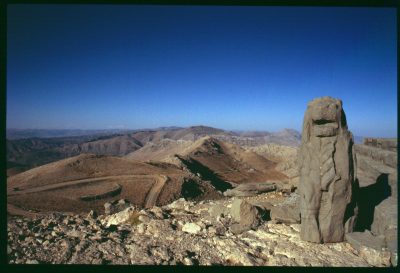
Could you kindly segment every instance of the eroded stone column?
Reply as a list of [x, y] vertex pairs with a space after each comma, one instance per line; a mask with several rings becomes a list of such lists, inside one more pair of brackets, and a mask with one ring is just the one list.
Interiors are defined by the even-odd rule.
[[300, 174], [299, 189], [300, 197], [301, 229], [300, 236], [303, 240], [317, 243], [326, 242], [338, 242], [343, 241], [345, 232], [352, 232], [355, 221], [357, 208], [352, 197], [352, 190], [354, 183], [355, 160], [353, 150], [353, 137], [347, 126], [345, 114], [342, 107], [342, 101], [329, 97], [323, 97], [312, 100], [309, 104], [304, 117], [301, 148], [299, 155]]

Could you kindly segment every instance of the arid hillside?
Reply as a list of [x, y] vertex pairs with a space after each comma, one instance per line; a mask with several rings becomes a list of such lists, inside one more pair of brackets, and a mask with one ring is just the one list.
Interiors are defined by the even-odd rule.
[[283, 174], [275, 170], [276, 165], [277, 164], [253, 152], [244, 150], [244, 149], [236, 145], [220, 141], [210, 137], [206, 137], [194, 143], [192, 149], [186, 152], [181, 158], [186, 165], [194, 171], [200, 167], [205, 174], [209, 171], [215, 174], [224, 181], [232, 182], [237, 184], [255, 182], [263, 182], [277, 180], [285, 180], [287, 177]]
[[236, 184], [254, 182], [264, 182], [274, 180], [283, 180], [287, 178], [285, 175], [275, 170], [276, 163], [251, 151], [246, 150], [236, 145], [229, 143], [225, 143], [212, 137], [204, 137], [194, 142], [182, 141], [164, 140], [155, 144], [149, 143], [142, 148], [126, 156], [126, 158], [131, 158], [139, 160], [158, 161], [170, 162], [179, 165], [183, 165], [193, 173], [207, 180], [212, 180], [216, 179], [226, 182], [232, 182]]
[[124, 157], [88, 154], [83, 154], [44, 165], [10, 177], [7, 182], [8, 202], [15, 213], [19, 209], [23, 210], [76, 212], [94, 210], [101, 211], [105, 202], [121, 199], [127, 199], [131, 203], [141, 207], [166, 204], [178, 198], [183, 197], [195, 200], [216, 199], [223, 198], [222, 193], [238, 184], [288, 180], [287, 176], [275, 169], [276, 163], [251, 151], [246, 150], [236, 145], [220, 141], [211, 137], [204, 137], [194, 141], [164, 139], [156, 143], [150, 142], [140, 149]]
[[[124, 156], [137, 150], [143, 148], [146, 144], [153, 145], [166, 145], [163, 141], [176, 140], [182, 141], [180, 145], [186, 141], [195, 141], [206, 136], [211, 136], [224, 142], [235, 144], [241, 146], [251, 146], [253, 147], [270, 143], [276, 143], [296, 147], [299, 143], [299, 132], [287, 129], [274, 133], [263, 131], [248, 131], [235, 132], [204, 126], [193, 126], [188, 128], [171, 127], [118, 132], [112, 131], [107, 132], [87, 131], [88, 135], [81, 135], [86, 131], [78, 132], [73, 131], [59, 132], [46, 131], [44, 132], [18, 131], [16, 135], [15, 132], [7, 132], [10, 137], [7, 141], [7, 175], [10, 176], [29, 169], [59, 160], [78, 155], [82, 153], [90, 153], [100, 155], [105, 155]], [[50, 136], [54, 135], [56, 136], [64, 134], [69, 137], [62, 137], [30, 138], [29, 135]], [[16, 136], [27, 136], [28, 138], [12, 139]], [[146, 157], [143, 152], [147, 150], [142, 150], [142, 157]], [[79, 135], [73, 137], [74, 133]], [[169, 153], [173, 150], [164, 152]], [[170, 149], [176, 149], [171, 146]]]
[[129, 134], [128, 135], [116, 136], [111, 138], [103, 139], [82, 143], [79, 147], [81, 153], [91, 153], [96, 154], [107, 155], [122, 156], [139, 149], [142, 147], [142, 143], [134, 137]]
[[187, 150], [191, 149], [194, 143], [193, 141], [187, 140], [181, 140], [163, 139], [156, 142], [152, 142], [150, 141], [146, 143], [143, 147], [133, 152], [132, 152], [125, 156], [126, 158], [133, 159], [141, 161], [155, 161], [170, 162], [177, 163], [175, 155], [178, 154], [185, 154]]
[[[42, 211], [61, 211], [72, 212], [87, 211], [91, 209], [101, 211], [105, 202], [117, 199], [125, 199], [134, 204], [144, 207], [150, 204], [165, 204], [182, 196], [182, 188], [189, 182], [194, 183], [190, 174], [173, 165], [165, 163], [155, 164], [150, 164], [112, 156], [101, 156], [89, 154], [84, 154], [41, 166], [19, 174], [9, 178], [7, 183], [8, 203], [12, 205], [14, 209], [22, 209]], [[203, 190], [204, 186], [198, 185], [199, 190], [198, 196], [212, 189], [207, 188]]]

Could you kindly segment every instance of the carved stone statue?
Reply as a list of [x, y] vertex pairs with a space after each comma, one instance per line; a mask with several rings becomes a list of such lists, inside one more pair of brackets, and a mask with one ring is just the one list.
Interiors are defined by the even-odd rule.
[[338, 242], [343, 241], [345, 232], [351, 232], [355, 223], [357, 211], [352, 194], [354, 182], [355, 159], [353, 149], [353, 137], [347, 126], [345, 114], [342, 107], [342, 101], [329, 97], [323, 97], [312, 100], [309, 104], [304, 117], [302, 137], [302, 141], [299, 156], [300, 177], [299, 188], [300, 197], [301, 229], [300, 236], [302, 240], [319, 243], [324, 242]]

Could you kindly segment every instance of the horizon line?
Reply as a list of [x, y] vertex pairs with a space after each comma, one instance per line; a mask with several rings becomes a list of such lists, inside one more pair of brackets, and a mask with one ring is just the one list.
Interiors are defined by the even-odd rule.
[[188, 126], [163, 126], [151, 127], [145, 128], [147, 127], [135, 128], [98, 128], [94, 129], [72, 128], [6, 128], [6, 130], [73, 130], [90, 131], [121, 130], [126, 130], [124, 131], [133, 130], [153, 130], [163, 128], [172, 128], [181, 129], [197, 127], [205, 127], [222, 130], [227, 131], [243, 131], [264, 132], [277, 132], [287, 130], [294, 130], [298, 132], [300, 132], [299, 130], [292, 128], [284, 128], [280, 130], [275, 131], [271, 131], [263, 129], [227, 129], [216, 127], [205, 125], [192, 125]]

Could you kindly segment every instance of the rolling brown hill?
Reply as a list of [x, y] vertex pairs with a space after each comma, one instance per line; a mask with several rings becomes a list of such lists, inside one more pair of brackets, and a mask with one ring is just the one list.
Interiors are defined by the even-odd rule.
[[[42, 138], [7, 139], [7, 167], [9, 176], [17, 174], [19, 172], [33, 168], [38, 166], [84, 153], [91, 153], [101, 155], [106, 155], [123, 156], [133, 152], [144, 146], [148, 143], [156, 145], [163, 140], [172, 140], [195, 141], [205, 136], [211, 136], [221, 141], [235, 144], [241, 146], [258, 146], [266, 143], [273, 142], [281, 143], [287, 145], [296, 146], [299, 142], [299, 133], [293, 130], [286, 130], [276, 133], [271, 133], [263, 131], [245, 132], [233, 132], [205, 126], [193, 126], [185, 128], [174, 127], [160, 128], [149, 130], [122, 131], [118, 134], [111, 130], [107, 136], [107, 131], [102, 132], [92, 131], [93, 135]], [[52, 135], [74, 133], [74, 132], [52, 132], [46, 133], [45, 129], [45, 135]], [[26, 135], [41, 133], [27, 131]], [[17, 133], [24, 135], [24, 131]], [[75, 132], [80, 134], [85, 132]]]
[[188, 141], [180, 141], [166, 140], [156, 143], [148, 143], [142, 148], [126, 156], [126, 158], [130, 158], [139, 160], [160, 161], [168, 162], [180, 165], [182, 162], [191, 172], [205, 176], [212, 180], [212, 177], [217, 177], [219, 180], [232, 182], [237, 184], [251, 182], [262, 182], [274, 180], [285, 180], [287, 177], [283, 174], [275, 170], [276, 163], [251, 151], [248, 151], [236, 145], [230, 143], [226, 143], [211, 137], [204, 137], [194, 142]]
[[117, 136], [110, 138], [97, 140], [95, 141], [86, 142], [80, 145], [80, 152], [85, 153], [89, 153], [107, 155], [122, 156], [139, 149], [143, 146], [141, 142], [131, 135], [129, 134], [127, 135]]
[[187, 128], [180, 128], [173, 130], [150, 130], [137, 132], [131, 135], [144, 144], [151, 142], [155, 143], [160, 141], [163, 139], [181, 140], [194, 141], [202, 137], [209, 135], [223, 135], [230, 134], [225, 131], [220, 129], [215, 128], [206, 126], [192, 126]]
[[177, 163], [176, 159], [174, 155], [177, 154], [183, 154], [187, 150], [192, 148], [194, 141], [182, 140], [163, 139], [156, 142], [149, 142], [141, 148], [125, 156], [126, 158], [133, 159], [141, 161], [160, 161], [164, 162]]
[[[92, 209], [102, 212], [104, 203], [115, 200], [126, 199], [133, 204], [142, 207], [155, 204], [160, 205], [166, 204], [180, 197], [200, 198], [201, 196], [211, 198], [218, 198], [218, 193], [211, 187], [195, 178], [189, 173], [172, 164], [162, 163], [151, 164], [113, 156], [102, 156], [90, 154], [83, 154], [41, 166], [8, 178], [7, 185], [8, 203], [17, 208], [47, 212], [61, 211], [68, 212], [87, 212]], [[186, 192], [188, 187], [196, 190], [195, 194]]]
[[[123, 198], [140, 207], [148, 206], [154, 204], [165, 204], [181, 197], [191, 198], [195, 200], [221, 198], [221, 193], [227, 189], [232, 188], [232, 183], [236, 184], [253, 182], [282, 181], [288, 179], [285, 175], [275, 169], [276, 163], [251, 151], [247, 151], [236, 145], [223, 142], [211, 137], [204, 137], [194, 141], [164, 139], [156, 143], [148, 142], [145, 146], [125, 157], [119, 157], [102, 155], [84, 154], [44, 165], [10, 177], [7, 182], [8, 202], [16, 207], [44, 211], [87, 211], [91, 209], [100, 210], [105, 202]], [[149, 161], [143, 163], [137, 159]]]
[[[191, 149], [185, 151], [181, 158], [189, 162], [193, 162], [195, 166], [198, 162], [199, 163], [214, 173], [222, 180], [232, 182], [238, 184], [242, 183], [259, 182], [274, 181], [278, 180], [281, 181], [287, 179], [285, 175], [275, 170], [276, 163], [265, 158], [251, 151], [248, 151], [236, 145], [229, 143], [225, 143], [211, 137], [205, 137], [195, 142]], [[191, 171], [195, 172], [195, 168]]]

